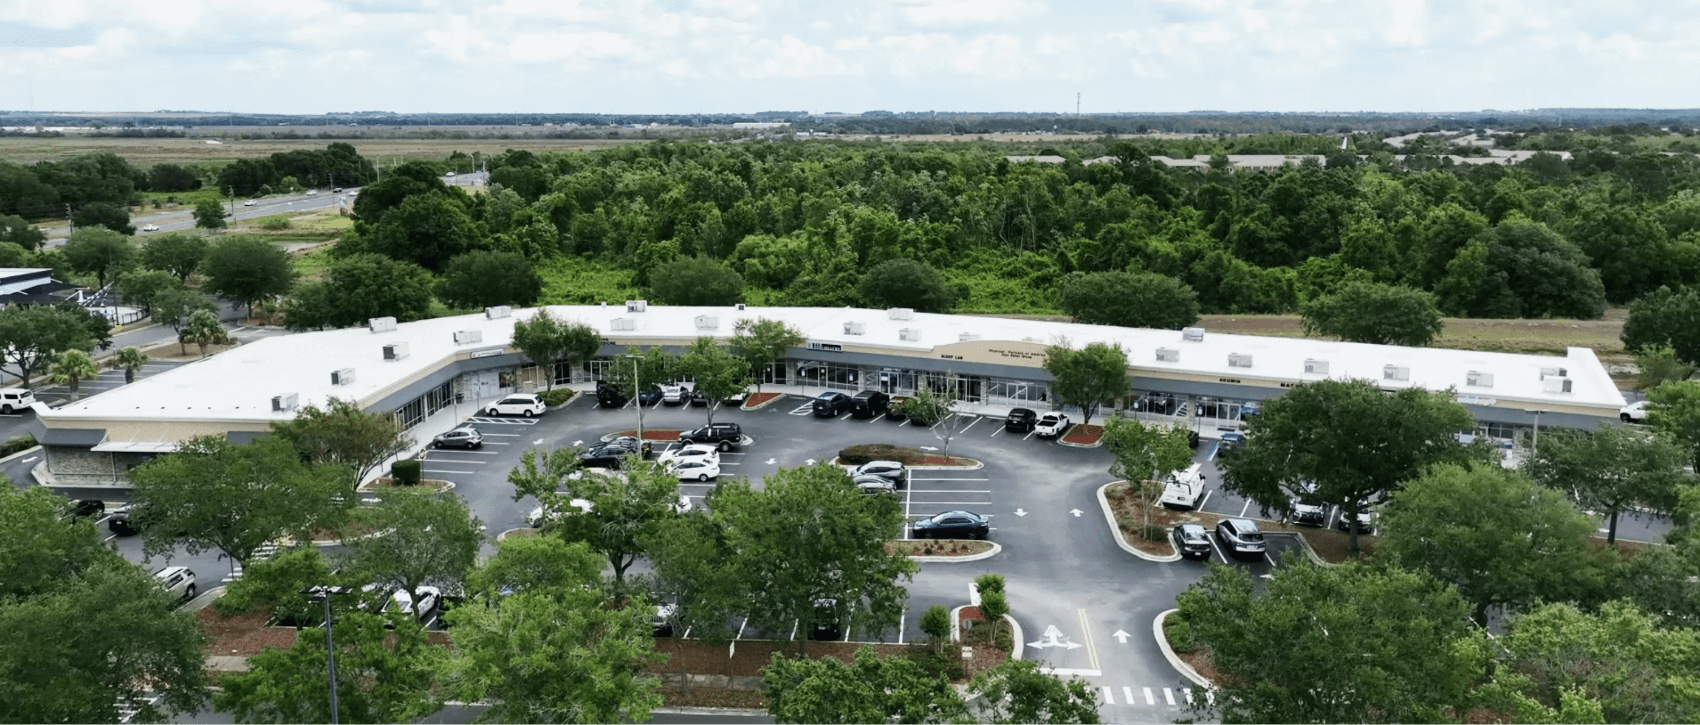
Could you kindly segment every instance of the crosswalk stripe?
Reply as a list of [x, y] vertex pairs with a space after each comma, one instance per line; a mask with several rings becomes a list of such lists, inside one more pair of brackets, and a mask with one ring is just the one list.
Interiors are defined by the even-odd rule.
[[1192, 688], [1182, 688], [1183, 695], [1186, 701], [1189, 706], [1193, 704], [1192, 692]]
[[1131, 705], [1134, 701], [1134, 696], [1131, 687], [1124, 686], [1123, 688], [1124, 700]]
[[1111, 688], [1107, 686], [1102, 687], [1104, 700], [1105, 704], [1111, 705], [1115, 704], [1113, 697]]
[[1168, 705], [1173, 706], [1177, 704], [1173, 694], [1172, 688], [1166, 687], [1162, 689], [1163, 691]]
[[1143, 693], [1147, 701], [1147, 705], [1155, 705], [1156, 702], [1151, 687], [1143, 687]]

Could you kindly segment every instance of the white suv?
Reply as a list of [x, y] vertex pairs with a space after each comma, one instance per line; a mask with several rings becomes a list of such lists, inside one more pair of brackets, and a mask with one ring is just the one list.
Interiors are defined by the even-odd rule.
[[186, 567], [180, 566], [170, 566], [157, 571], [154, 576], [166, 590], [177, 596], [179, 601], [187, 601], [194, 598], [197, 591], [194, 572]]
[[[1647, 409], [1648, 401], [1642, 400], [1627, 405], [1620, 409], [1620, 418], [1623, 423], [1645, 423], [1647, 416]], [[1, 394], [6, 391], [0, 391]]]
[[24, 388], [6, 388], [0, 390], [0, 412], [8, 414], [18, 410], [29, 409], [36, 401], [32, 391]]
[[542, 414], [546, 409], [546, 405], [539, 396], [532, 394], [519, 394], [507, 396], [492, 404], [486, 409], [489, 416], [512, 415], [521, 415], [527, 418]]

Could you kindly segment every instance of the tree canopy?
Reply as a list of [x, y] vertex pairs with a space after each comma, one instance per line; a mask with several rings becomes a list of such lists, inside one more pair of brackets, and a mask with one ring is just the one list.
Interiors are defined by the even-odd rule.
[[432, 301], [432, 281], [428, 272], [414, 264], [395, 260], [376, 254], [355, 254], [336, 259], [330, 266], [328, 280], [299, 288], [287, 312], [287, 325], [293, 329], [352, 327], [378, 317], [394, 317], [401, 322], [426, 318]]
[[298, 410], [292, 419], [272, 423], [271, 429], [280, 438], [290, 443], [302, 458], [316, 465], [342, 466], [350, 475], [350, 491], [358, 486], [370, 472], [386, 460], [403, 452], [413, 444], [413, 439], [391, 415], [363, 412], [353, 400], [331, 397], [324, 408], [310, 404]]
[[744, 300], [744, 280], [740, 274], [724, 264], [705, 256], [678, 258], [658, 265], [648, 273], [652, 299], [661, 304], [689, 306], [729, 306]]
[[122, 233], [99, 227], [86, 227], [72, 233], [61, 251], [67, 263], [76, 271], [96, 275], [98, 286], [105, 287], [109, 276], [115, 277], [117, 271], [129, 263], [136, 253], [130, 238]]
[[447, 306], [458, 308], [481, 308], [504, 305], [526, 307], [534, 305], [542, 291], [542, 281], [531, 261], [522, 255], [511, 252], [479, 250], [457, 256], [449, 261], [437, 286], [437, 294]]
[[1305, 304], [1301, 310], [1306, 334], [1320, 334], [1348, 341], [1383, 345], [1428, 346], [1440, 333], [1444, 325], [1432, 294], [1405, 287], [1367, 282], [1349, 282]]
[[1055, 378], [1051, 385], [1051, 392], [1061, 404], [1077, 406], [1083, 411], [1083, 423], [1089, 423], [1099, 406], [1126, 393], [1128, 387], [1126, 354], [1118, 343], [1110, 346], [1100, 342], [1091, 343], [1078, 350], [1071, 347], [1065, 342], [1047, 348], [1043, 368]]
[[205, 288], [209, 292], [227, 297], [248, 307], [250, 316], [255, 303], [279, 296], [287, 292], [294, 281], [294, 272], [287, 255], [280, 247], [265, 239], [245, 236], [230, 236], [211, 247], [202, 263], [202, 270], [208, 278]]
[[935, 269], [921, 262], [909, 259], [892, 259], [874, 266], [863, 275], [857, 284], [857, 291], [864, 303], [875, 308], [905, 307], [921, 312], [943, 313], [949, 312], [954, 303], [954, 293]]
[[1145, 272], [1095, 272], [1070, 275], [1061, 285], [1060, 308], [1077, 322], [1154, 329], [1179, 329], [1195, 324], [1199, 316], [1198, 294], [1183, 281], [1167, 275]]

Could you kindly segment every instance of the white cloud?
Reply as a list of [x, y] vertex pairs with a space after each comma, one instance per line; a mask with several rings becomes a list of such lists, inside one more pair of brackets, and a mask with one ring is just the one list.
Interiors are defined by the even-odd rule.
[[956, 26], [973, 24], [1006, 23], [1043, 12], [1044, 8], [1041, 4], [1027, 0], [898, 0], [904, 15], [914, 24], [926, 27]]

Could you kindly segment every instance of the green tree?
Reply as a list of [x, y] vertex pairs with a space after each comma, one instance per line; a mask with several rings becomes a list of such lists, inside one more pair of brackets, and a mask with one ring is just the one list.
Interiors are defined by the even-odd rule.
[[[150, 314], [155, 321], [172, 329], [181, 332], [183, 326], [196, 312], [216, 313], [218, 306], [208, 297], [198, 292], [184, 288], [165, 289], [156, 294], [152, 301], [152, 308]], [[186, 344], [189, 340], [179, 335], [180, 352], [186, 355]]]
[[1212, 698], [1194, 697], [1194, 710], [1213, 714], [1223, 722], [1439, 722], [1472, 705], [1472, 686], [1486, 676], [1490, 650], [1484, 638], [1467, 620], [1468, 606], [1452, 588], [1425, 575], [1390, 567], [1373, 567], [1359, 563], [1320, 567], [1299, 557], [1290, 557], [1277, 576], [1259, 584], [1243, 569], [1218, 566], [1177, 597], [1179, 612], [1198, 644], [1208, 648], [1223, 676], [1217, 679]]
[[140, 259], [142, 266], [148, 269], [168, 272], [176, 276], [179, 280], [184, 281], [199, 268], [209, 251], [209, 246], [205, 238], [179, 234], [166, 234], [158, 236], [151, 237], [141, 251]]
[[706, 256], [682, 257], [656, 266], [648, 275], [652, 298], [660, 304], [687, 306], [730, 306], [744, 300], [744, 281], [742, 276], [728, 266]]
[[1677, 382], [1689, 379], [1697, 369], [1695, 365], [1678, 360], [1673, 349], [1667, 345], [1653, 345], [1644, 347], [1636, 355], [1636, 366], [1639, 371], [1636, 378], [1637, 387], [1643, 390], [1650, 390], [1668, 382]]
[[287, 292], [294, 279], [294, 272], [287, 255], [281, 248], [263, 239], [254, 237], [234, 236], [225, 239], [210, 248], [202, 264], [202, 270], [208, 277], [205, 289], [214, 294], [221, 295], [244, 304], [252, 317], [254, 303], [274, 298]]
[[924, 611], [920, 624], [923, 633], [927, 634], [935, 648], [941, 651], [950, 640], [951, 626], [948, 610], [942, 604], [934, 604]]
[[568, 322], [556, 317], [546, 309], [540, 308], [529, 319], [515, 320], [513, 344], [526, 354], [529, 359], [543, 371], [547, 389], [551, 390], [556, 379], [554, 370], [556, 362], [564, 362], [569, 370], [596, 355], [603, 343], [600, 334], [590, 325], [578, 321]]
[[91, 379], [98, 376], [99, 370], [87, 353], [80, 350], [68, 350], [63, 353], [49, 366], [48, 373], [49, 378], [53, 383], [66, 385], [70, 392], [72, 401], [76, 400], [81, 381]]
[[1127, 393], [1127, 356], [1119, 344], [1109, 345], [1099, 342], [1090, 343], [1080, 350], [1073, 349], [1066, 339], [1048, 348], [1042, 368], [1054, 377], [1050, 390], [1061, 404], [1078, 406], [1082, 411], [1084, 424], [1088, 424], [1100, 405]]
[[1660, 618], [1665, 626], [1700, 629], [1700, 588], [1693, 585], [1700, 576], [1700, 541], [1690, 535], [1670, 546], [1650, 546], [1645, 551], [1624, 563], [1617, 572], [1610, 589], [1634, 601], [1642, 610]]
[[979, 674], [969, 683], [968, 690], [974, 697], [970, 703], [979, 721], [989, 723], [1017, 723], [1084, 724], [1101, 722], [1095, 689], [1080, 678], [1064, 680], [1054, 674], [1044, 672], [1036, 660], [1012, 660], [1002, 662], [993, 669]]
[[781, 652], [760, 670], [769, 714], [779, 723], [940, 723], [965, 721], [969, 713], [965, 701], [944, 676], [930, 675], [918, 661], [903, 657], [880, 657], [871, 646], [865, 645], [858, 649], [851, 664], [832, 658], [786, 658]]
[[1197, 293], [1181, 280], [1162, 274], [1123, 272], [1074, 273], [1063, 281], [1060, 292], [1060, 307], [1078, 323], [1154, 329], [1179, 329], [1197, 323], [1200, 310]]
[[26, 251], [33, 251], [39, 248], [46, 239], [46, 235], [27, 220], [20, 216], [0, 214], [0, 242], [12, 243], [18, 245]]
[[[1354, 520], [1365, 508], [1383, 501], [1403, 483], [1434, 463], [1466, 461], [1472, 450], [1458, 444], [1454, 434], [1474, 428], [1474, 419], [1448, 392], [1406, 388], [1387, 393], [1368, 381], [1325, 380], [1296, 386], [1280, 397], [1265, 401], [1261, 413], [1246, 422], [1247, 443], [1241, 451], [1221, 462], [1224, 487], [1269, 508], [1283, 509], [1302, 481], [1315, 484], [1312, 498], [1337, 506], [1346, 520]], [[1349, 550], [1358, 551], [1358, 531], [1355, 525], [1350, 530]]]
[[1348, 341], [1381, 345], [1428, 346], [1440, 333], [1444, 325], [1432, 294], [1406, 287], [1369, 282], [1350, 282], [1336, 288], [1331, 292], [1305, 304], [1301, 311], [1305, 334], [1336, 337]]
[[[446, 192], [408, 196], [395, 207], [384, 212], [380, 220], [368, 226], [363, 220], [356, 228], [365, 248], [358, 251], [375, 252], [399, 261], [411, 262], [434, 272], [441, 272], [447, 261], [460, 255], [489, 247], [489, 236], [482, 225], [473, 220], [460, 200]], [[364, 217], [360, 204], [368, 200], [370, 189], [361, 193], [355, 210]]]
[[908, 592], [898, 581], [910, 579], [919, 567], [909, 558], [885, 552], [885, 541], [903, 526], [903, 512], [894, 497], [868, 497], [849, 484], [842, 469], [830, 465], [780, 470], [764, 479], [764, 490], [756, 491], [747, 480], [722, 481], [710, 502], [710, 512], [728, 548], [738, 554], [728, 565], [742, 593], [749, 623], [769, 631], [787, 631], [797, 622], [814, 622], [817, 601], [832, 600], [832, 615], [848, 629], [877, 631], [898, 624]]
[[1664, 384], [1648, 392], [1648, 406], [1647, 423], [1655, 430], [1668, 435], [1689, 449], [1690, 455], [1690, 464], [1700, 466], [1700, 381], [1681, 381]]
[[356, 488], [371, 472], [385, 461], [406, 451], [413, 445], [414, 440], [393, 416], [362, 411], [354, 400], [331, 397], [323, 410], [312, 403], [300, 409], [291, 420], [272, 422], [271, 429], [278, 437], [290, 443], [304, 459], [315, 465], [341, 466], [351, 472], [349, 490]]
[[136, 229], [131, 223], [128, 208], [122, 204], [102, 201], [97, 201], [83, 204], [72, 211], [70, 219], [72, 226], [80, 230], [102, 228], [124, 236], [135, 235]]
[[1446, 276], [1434, 288], [1443, 309], [1456, 316], [1487, 317], [1549, 317], [1591, 319], [1599, 317], [1605, 310], [1605, 291], [1598, 271], [1589, 266], [1588, 257], [1581, 249], [1544, 225], [1516, 213], [1480, 233], [1469, 245], [1465, 246], [1447, 266]]
[[1190, 431], [1183, 427], [1150, 425], [1126, 418], [1114, 417], [1106, 420], [1103, 443], [1113, 457], [1109, 470], [1110, 475], [1127, 481], [1140, 495], [1142, 502], [1142, 527], [1149, 527], [1151, 512], [1163, 490], [1163, 482], [1170, 472], [1185, 468], [1192, 459], [1192, 450], [1189, 444]]
[[288, 328], [297, 329], [328, 327], [336, 328], [360, 325], [373, 318], [394, 317], [401, 321], [411, 321], [426, 318], [433, 300], [430, 274], [415, 264], [397, 261], [377, 254], [356, 254], [335, 260], [330, 267], [327, 281], [299, 288], [286, 316]]
[[695, 390], [708, 398], [710, 404], [706, 407], [708, 423], [712, 424], [715, 409], [721, 401], [745, 390], [748, 385], [749, 366], [744, 360], [732, 354], [712, 337], [704, 336], [697, 338], [679, 359], [677, 368], [695, 381]]
[[[333, 625], [339, 722], [354, 723], [414, 722], [441, 709], [443, 703], [433, 688], [435, 674], [448, 656], [444, 649], [430, 644], [423, 628], [406, 618], [393, 622], [368, 612], [348, 612], [337, 617]], [[331, 722], [325, 638], [319, 628], [301, 630], [292, 648], [269, 648], [250, 658], [248, 671], [227, 674], [220, 682], [221, 690], [214, 705], [244, 723]]]
[[1692, 321], [1700, 318], [1700, 289], [1689, 287], [1674, 289], [1661, 287], [1630, 303], [1621, 338], [1627, 350], [1639, 354], [1663, 346], [1670, 348], [1676, 360], [1691, 365], [1700, 365], [1700, 331]]
[[225, 211], [221, 202], [216, 199], [203, 199], [196, 204], [192, 212], [196, 227], [209, 230], [217, 230], [222, 229], [226, 226]]
[[136, 372], [150, 360], [149, 356], [138, 348], [132, 346], [121, 349], [114, 357], [111, 363], [112, 367], [124, 369], [126, 384], [134, 383]]
[[93, 308], [85, 306], [73, 300], [64, 300], [53, 306], [62, 310], [79, 321], [87, 332], [92, 343], [90, 348], [104, 350], [111, 347], [113, 324], [110, 318]]
[[[1555, 711], [1568, 699], [1597, 703], [1597, 722], [1624, 723], [1655, 722], [1694, 722], [1700, 715], [1700, 630], [1660, 628], [1656, 617], [1639, 611], [1628, 602], [1608, 602], [1596, 613], [1585, 613], [1573, 605], [1558, 603], [1543, 605], [1511, 620], [1508, 634], [1500, 639], [1506, 654], [1496, 673], [1495, 681], [1511, 680], [1525, 697]], [[1568, 721], [1546, 717], [1551, 723]]]
[[73, 232], [60, 252], [72, 269], [78, 272], [95, 275], [98, 286], [105, 287], [109, 276], [116, 277], [116, 272], [126, 266], [136, 254], [129, 237], [121, 233], [98, 227], [87, 227]]
[[68, 350], [89, 350], [96, 344], [81, 315], [56, 306], [37, 305], [33, 306], [11, 306], [0, 310], [0, 357], [17, 367], [24, 386], [28, 386], [31, 376], [49, 362]]
[[345, 543], [350, 552], [345, 561], [347, 569], [359, 573], [362, 580], [391, 584], [410, 593], [429, 583], [451, 591], [459, 588], [474, 564], [482, 541], [481, 524], [461, 499], [450, 494], [439, 496], [419, 492], [402, 491], [389, 493], [377, 506], [361, 507], [359, 514], [379, 535], [359, 537]]
[[1384, 507], [1378, 553], [1409, 569], [1424, 571], [1456, 588], [1462, 597], [1471, 603], [1475, 620], [1485, 625], [1489, 608], [1496, 606], [1518, 608], [1540, 601], [1575, 599], [1578, 585], [1599, 574], [1589, 554], [1587, 540], [1594, 525], [1557, 490], [1538, 488], [1528, 477], [1493, 464], [1438, 465], [1412, 480]]
[[569, 543], [555, 536], [513, 536], [498, 542], [495, 554], [468, 574], [466, 590], [472, 595], [482, 597], [484, 602], [497, 602], [505, 591], [548, 590], [568, 588], [598, 581], [601, 575], [602, 559], [583, 542]]
[[[0, 266], [15, 268], [29, 267], [33, 264], [34, 254], [16, 243], [0, 241]], [[5, 231], [0, 227], [0, 232]]]
[[186, 340], [198, 344], [202, 358], [206, 357], [208, 345], [223, 344], [229, 340], [226, 330], [213, 313], [205, 310], [199, 310], [192, 313], [179, 331], [180, 340]]
[[730, 343], [732, 352], [746, 361], [750, 367], [758, 392], [765, 377], [761, 372], [763, 368], [780, 359], [792, 348], [803, 344], [806, 340], [797, 330], [783, 321], [760, 318], [753, 320], [746, 318], [738, 321], [734, 327], [734, 335]]
[[328, 466], [307, 466], [288, 442], [272, 436], [241, 445], [229, 443], [221, 436], [200, 436], [181, 443], [177, 452], [155, 458], [131, 470], [133, 519], [141, 524], [145, 551], [154, 557], [183, 545], [191, 554], [216, 548], [234, 562], [246, 564], [260, 546], [284, 536], [305, 537], [317, 529], [337, 526], [344, 516], [344, 473]]
[[157, 270], [130, 270], [122, 273], [117, 279], [116, 286], [125, 303], [151, 310], [155, 298], [164, 291], [183, 287], [183, 283], [171, 273]]
[[909, 259], [893, 259], [876, 265], [861, 277], [857, 285], [857, 291], [864, 304], [877, 308], [903, 307], [922, 312], [947, 313], [955, 303], [954, 294], [939, 273], [927, 264]]
[[1687, 481], [1682, 469], [1689, 453], [1668, 434], [1647, 432], [1637, 428], [1607, 425], [1592, 431], [1558, 429], [1549, 431], [1525, 465], [1526, 471], [1537, 483], [1572, 497], [1584, 508], [1605, 515], [1608, 522], [1607, 543], [1615, 543], [1619, 513], [1631, 508], [1647, 508], [1668, 513], [1676, 509], [1678, 489]]
[[211, 604], [215, 610], [228, 616], [240, 615], [268, 609], [276, 622], [305, 625], [323, 622], [322, 603], [303, 595], [303, 590], [313, 586], [357, 584], [333, 573], [329, 560], [316, 547], [308, 546], [281, 551], [272, 557], [245, 567], [242, 576], [227, 586], [224, 592]]
[[[625, 462], [619, 475], [579, 471], [576, 448], [551, 450], [539, 457], [535, 451], [526, 451], [519, 466], [510, 471], [509, 480], [515, 487], [513, 497], [516, 501], [528, 496], [535, 497], [546, 511], [563, 512], [554, 523], [552, 530], [568, 542], [583, 542], [607, 557], [618, 583], [624, 583], [627, 570], [643, 552], [642, 541], [658, 522], [672, 515], [679, 496], [678, 479], [658, 468], [634, 459]], [[570, 503], [576, 499], [588, 501], [592, 507], [587, 511], [576, 511]]]
[[504, 305], [527, 307], [534, 305], [542, 292], [542, 281], [532, 263], [522, 255], [516, 253], [481, 250], [462, 254], [448, 261], [436, 292], [444, 303], [454, 308], [480, 308]]

